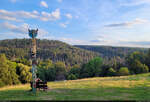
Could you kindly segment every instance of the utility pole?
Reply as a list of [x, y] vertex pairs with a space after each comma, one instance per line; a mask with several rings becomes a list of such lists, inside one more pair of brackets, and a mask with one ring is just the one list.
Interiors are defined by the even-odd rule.
[[36, 58], [36, 38], [38, 33], [38, 29], [34, 30], [34, 29], [29, 30], [31, 29], [28, 29], [29, 35], [32, 39], [32, 44], [31, 51], [32, 65], [32, 92], [35, 93], [36, 93], [36, 67], [37, 63]]

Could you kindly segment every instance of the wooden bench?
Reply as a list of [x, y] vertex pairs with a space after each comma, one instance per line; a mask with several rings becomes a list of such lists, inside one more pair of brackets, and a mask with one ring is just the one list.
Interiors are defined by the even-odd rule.
[[36, 82], [36, 88], [40, 90], [41, 89], [45, 90], [44, 91], [48, 89], [47, 82], [41, 81], [43, 82]]
[[[37, 81], [36, 84], [36, 89], [41, 90], [39, 89], [43, 89], [43, 91], [46, 91], [48, 89], [47, 82], [41, 81], [42, 82]], [[32, 87], [32, 81], [31, 83], [31, 89]]]

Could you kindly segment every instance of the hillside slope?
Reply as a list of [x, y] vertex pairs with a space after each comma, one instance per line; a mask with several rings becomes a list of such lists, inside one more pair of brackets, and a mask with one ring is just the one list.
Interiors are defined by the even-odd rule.
[[[66, 63], [67, 64], [73, 65], [75, 64], [79, 64], [87, 62], [91, 59], [99, 55], [100, 54], [96, 53], [82, 49], [75, 47], [60, 41], [52, 40], [42, 40], [38, 39], [37, 42], [37, 58], [42, 60], [46, 59], [50, 59], [54, 61], [52, 62], [62, 61]], [[14, 60], [18, 58], [24, 58], [28, 59], [30, 58], [30, 54], [31, 40], [29, 39], [13, 39], [11, 40], [1, 40], [0, 43], [0, 53], [5, 53], [8, 58], [12, 60]]]
[[126, 57], [127, 55], [134, 52], [135, 51], [137, 51], [145, 53], [148, 51], [148, 48], [141, 48], [127, 47], [117, 47], [107, 46], [103, 46], [89, 45], [75, 45], [75, 47], [77, 47], [87, 50], [99, 53], [102, 57], [113, 58], [111, 57], [118, 56], [122, 58]]
[[53, 82], [49, 82], [48, 85], [50, 89], [46, 92], [40, 91], [38, 91], [36, 95], [33, 95], [30, 91], [29, 93], [30, 87], [29, 83], [25, 85], [9, 86], [2, 88], [0, 88], [0, 100], [135, 100], [139, 101], [146, 100], [150, 100], [150, 73], [146, 73], [148, 74], [142, 74], [129, 76], [115, 77], [99, 77], [91, 78], [76, 80], [70, 81], [72, 80], [66, 81], [61, 81]]

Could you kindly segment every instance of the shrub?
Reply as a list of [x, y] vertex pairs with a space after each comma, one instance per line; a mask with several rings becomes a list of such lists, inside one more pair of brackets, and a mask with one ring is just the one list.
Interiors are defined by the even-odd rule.
[[116, 71], [112, 68], [109, 68], [109, 69], [107, 73], [108, 76], [115, 76], [116, 75]]
[[4, 82], [0, 79], [0, 87], [1, 87], [5, 86]]
[[70, 74], [67, 78], [69, 80], [74, 80], [78, 78], [74, 75], [74, 74]]
[[127, 67], [121, 67], [118, 72], [118, 75], [122, 76], [127, 75], [131, 74], [130, 73]]

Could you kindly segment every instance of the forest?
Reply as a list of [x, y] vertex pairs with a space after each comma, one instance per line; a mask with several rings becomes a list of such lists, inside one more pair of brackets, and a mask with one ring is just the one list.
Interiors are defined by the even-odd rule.
[[[37, 76], [41, 79], [47, 81], [70, 80], [93, 77], [121, 76], [136, 74], [149, 72], [150, 64], [150, 50], [145, 48], [137, 48], [113, 47], [85, 46], [87, 45], [79, 46], [73, 46], [60, 41], [50, 40], [43, 40], [37, 39], [37, 59], [38, 63], [37, 68]], [[24, 84], [30, 82], [32, 77], [31, 72], [31, 68], [30, 51], [31, 43], [30, 39], [15, 39], [11, 40], [1, 40], [0, 43], [0, 87], [2, 87], [6, 85], [10, 85], [22, 83]]]

